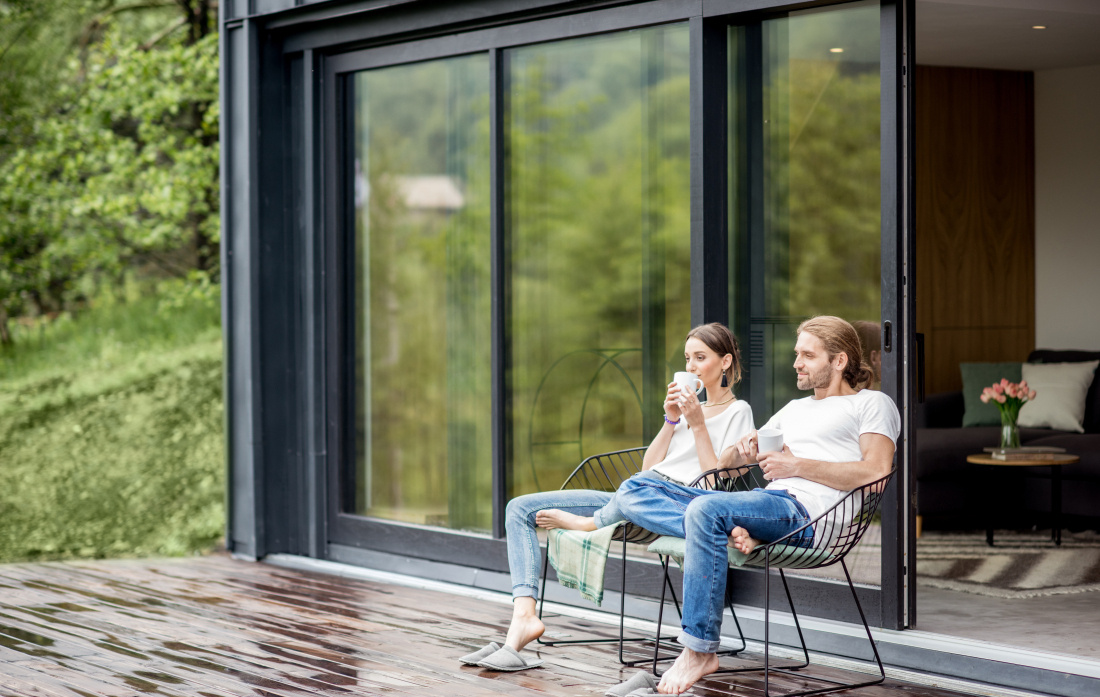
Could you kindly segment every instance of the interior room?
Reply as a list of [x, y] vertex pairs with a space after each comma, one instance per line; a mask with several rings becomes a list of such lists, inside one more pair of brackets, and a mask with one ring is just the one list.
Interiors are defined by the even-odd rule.
[[[1100, 650], [1091, 640], [1100, 617], [1100, 409], [1093, 361], [1100, 357], [1100, 277], [1095, 268], [1100, 242], [1094, 209], [1100, 175], [1100, 4], [1086, 0], [918, 0], [916, 7], [916, 63], [915, 90], [917, 331], [924, 335], [924, 403], [919, 407], [915, 463], [919, 520], [917, 629], [1059, 654], [1100, 659]], [[1013, 382], [1034, 374], [1040, 416], [1020, 417], [1022, 445], [1056, 446], [1081, 459], [1063, 467], [991, 467], [968, 464], [967, 457], [999, 444], [1001, 428], [996, 409], [981, 413], [980, 390], [1002, 376]], [[1077, 378], [1053, 377], [1053, 364], [1069, 363]], [[984, 528], [996, 529], [995, 546], [989, 546]], [[1061, 499], [1052, 488], [1061, 476]], [[1060, 546], [1053, 542], [1062, 527]]]

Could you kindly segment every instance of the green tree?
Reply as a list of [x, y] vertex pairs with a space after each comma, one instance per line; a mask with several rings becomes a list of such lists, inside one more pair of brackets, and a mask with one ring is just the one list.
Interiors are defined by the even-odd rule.
[[19, 313], [46, 314], [78, 306], [93, 287], [116, 284], [126, 272], [188, 278], [204, 283], [217, 276], [218, 159], [217, 55], [213, 3], [208, 0], [121, 3], [105, 0], [0, 1], [0, 93], [6, 106], [0, 117], [0, 344], [9, 343], [8, 318]]

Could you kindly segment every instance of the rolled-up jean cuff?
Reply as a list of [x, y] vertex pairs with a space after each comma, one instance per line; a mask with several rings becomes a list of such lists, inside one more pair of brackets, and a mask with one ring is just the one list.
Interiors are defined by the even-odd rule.
[[710, 641], [697, 638], [689, 634], [685, 631], [682, 631], [677, 638], [677, 642], [689, 649], [701, 653], [716, 653], [720, 647], [720, 640]]
[[536, 587], [521, 584], [513, 587], [512, 592], [513, 600], [522, 597], [529, 597], [537, 599], [538, 596]]

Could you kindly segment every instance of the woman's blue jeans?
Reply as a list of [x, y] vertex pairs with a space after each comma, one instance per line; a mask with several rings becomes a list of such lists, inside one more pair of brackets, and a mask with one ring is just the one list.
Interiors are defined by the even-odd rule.
[[[696, 489], [660, 479], [635, 477], [624, 482], [617, 493], [618, 507], [626, 519], [654, 533], [686, 538], [684, 570], [682, 630], [678, 642], [697, 652], [715, 653], [720, 645], [720, 631], [724, 606], [728, 565], [727, 545], [730, 532], [737, 526], [745, 528], [752, 537], [763, 542], [774, 541], [792, 532], [809, 521], [807, 510], [784, 490], [757, 489], [747, 492], [725, 492]], [[808, 528], [795, 544], [809, 547], [812, 543], [812, 531]]]
[[[542, 557], [536, 533], [535, 515], [539, 510], [558, 509], [582, 516], [592, 516], [599, 528], [625, 519], [654, 533], [686, 538], [682, 632], [678, 639], [681, 644], [696, 651], [712, 654], [718, 649], [725, 595], [728, 561], [727, 551], [728, 535], [735, 526], [744, 527], [754, 539], [766, 542], [785, 536], [810, 520], [805, 508], [783, 490], [762, 490], [730, 493], [693, 488], [663, 479], [649, 470], [627, 479], [615, 493], [586, 490], [561, 490], [524, 495], [511, 500], [506, 509], [507, 546], [514, 597], [538, 597]], [[804, 546], [812, 545], [812, 534], [807, 534], [797, 543]]]
[[[594, 517], [597, 528], [626, 520], [618, 504], [623, 486], [615, 493], [590, 490], [560, 490], [523, 495], [510, 500], [506, 508], [506, 529], [508, 556], [514, 598], [527, 596], [537, 598], [541, 574], [542, 556], [536, 533], [535, 515], [541, 510], [558, 509], [577, 515]], [[655, 478], [660, 481], [660, 476], [648, 470], [637, 474], [627, 481]]]

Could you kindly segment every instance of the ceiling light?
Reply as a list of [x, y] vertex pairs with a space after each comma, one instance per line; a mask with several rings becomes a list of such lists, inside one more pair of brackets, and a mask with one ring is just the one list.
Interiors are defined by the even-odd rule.
[[1044, 25], [1034, 25], [1032, 28], [1038, 30], [1045, 29], [1048, 28]]
[[838, 48], [830, 48], [829, 51], [833, 53], [843, 53], [845, 49], [841, 48], [837, 47]]

